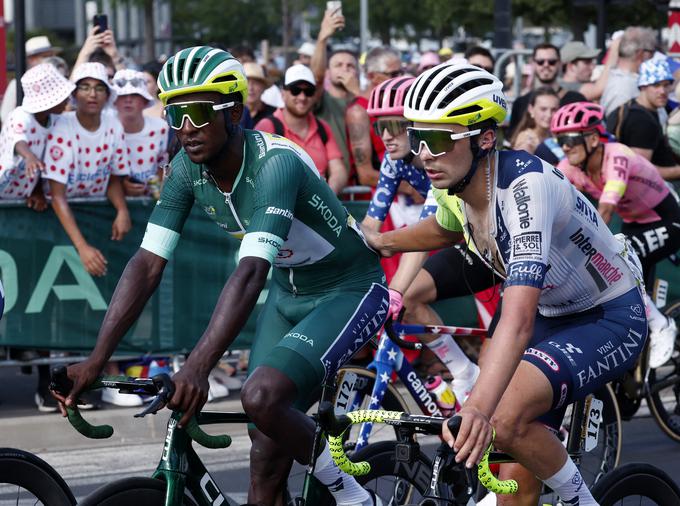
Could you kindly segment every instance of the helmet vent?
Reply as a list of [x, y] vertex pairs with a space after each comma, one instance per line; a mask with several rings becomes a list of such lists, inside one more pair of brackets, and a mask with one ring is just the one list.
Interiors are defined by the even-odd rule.
[[218, 77], [211, 82], [216, 83], [221, 82], [234, 81], [238, 79], [233, 75], [224, 75]]
[[193, 58], [190, 64], [189, 71], [188, 73], [189, 79], [194, 79], [194, 74], [200, 62], [197, 58]]
[[[447, 84], [465, 71], [458, 71], [453, 73], [441, 82], [429, 95], [426, 105], [426, 110], [430, 107], [435, 98], [438, 94]], [[432, 69], [431, 73], [419, 88], [426, 91], [430, 83], [440, 74], [449, 70], [445, 66], [441, 66], [441, 68], [436, 68]], [[420, 94], [417, 98], [413, 108], [420, 109], [421, 104], [424, 94]]]
[[463, 83], [457, 87], [443, 99], [439, 105], [440, 109], [445, 107], [463, 94], [471, 90], [482, 86], [494, 84], [492, 80], [483, 78], [480, 78]]
[[480, 106], [475, 104], [468, 107], [463, 108], [454, 110], [450, 112], [447, 116], [448, 117], [454, 117], [476, 112], [481, 111], [483, 108]]

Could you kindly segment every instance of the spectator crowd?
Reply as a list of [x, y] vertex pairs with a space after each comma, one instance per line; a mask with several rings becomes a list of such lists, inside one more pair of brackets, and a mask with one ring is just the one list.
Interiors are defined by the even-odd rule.
[[[548, 43], [538, 44], [521, 70], [517, 61], [498, 70], [492, 51], [477, 45], [459, 55], [447, 48], [407, 58], [393, 47], [376, 47], [360, 57], [344, 47], [330, 44], [345, 22], [342, 15], [328, 11], [320, 24], [317, 41], [307, 41], [299, 48], [296, 62], [286, 69], [278, 69], [266, 62], [259, 62], [250, 47], [230, 47], [232, 54], [241, 61], [248, 81], [248, 96], [241, 126], [281, 135], [300, 145], [314, 161], [319, 172], [338, 195], [349, 186], [377, 187], [383, 169], [399, 159], [411, 164], [405, 133], [370, 114], [369, 100], [374, 90], [398, 89], [383, 83], [403, 76], [414, 77], [444, 62], [468, 62], [492, 73], [502, 73], [509, 90], [511, 80], [520, 79], [520, 96], [513, 97], [512, 112], [503, 132], [505, 146], [532, 152], [554, 165], [566, 157], [550, 130], [552, 117], [559, 108], [572, 102], [597, 102], [605, 109], [608, 134], [653, 163], [666, 181], [680, 178], [680, 117], [674, 91], [680, 65], [664, 53], [653, 29], [632, 26], [613, 36], [607, 51], [594, 49], [579, 41], [570, 41], [560, 48]], [[23, 200], [29, 208], [41, 213], [51, 207], [78, 253], [85, 269], [93, 276], [106, 276], [107, 260], [80, 227], [70, 205], [74, 199], [107, 198], [116, 211], [110, 230], [111, 240], [120, 241], [132, 227], [126, 200], [130, 197], [159, 198], [165, 165], [180, 146], [163, 118], [155, 83], [161, 62], [138, 65], [119, 53], [112, 29], [100, 33], [93, 27], [71, 69], [45, 35], [26, 40], [27, 72], [7, 88], [0, 109], [0, 200]], [[428, 183], [409, 171], [416, 184], [400, 181], [392, 209], [375, 226], [398, 227], [421, 213]], [[57, 410], [46, 391], [46, 368], [42, 368], [36, 402], [43, 411]], [[213, 386], [217, 396], [224, 394], [227, 385], [238, 388], [222, 370]], [[17, 86], [24, 92], [21, 104], [17, 104]], [[116, 404], [126, 401], [116, 398], [106, 401]], [[388, 274], [396, 268], [384, 265]]]

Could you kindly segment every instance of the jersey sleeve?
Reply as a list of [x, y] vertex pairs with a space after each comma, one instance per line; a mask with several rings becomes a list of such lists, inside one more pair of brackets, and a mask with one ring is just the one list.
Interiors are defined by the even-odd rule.
[[67, 148], [69, 141], [74, 146], [77, 144], [71, 138], [73, 134], [69, 130], [67, 120], [60, 118], [55, 123], [50, 130], [47, 137], [44, 156], [45, 170], [41, 177], [46, 179], [50, 179], [65, 185], [67, 185], [69, 177], [69, 173], [74, 169], [74, 163], [73, 148]]
[[541, 172], [530, 172], [513, 180], [506, 191], [505, 205], [502, 215], [504, 224], [507, 228], [509, 240], [509, 256], [506, 269], [507, 276], [505, 286], [529, 286], [541, 289], [549, 267], [548, 259], [550, 248], [553, 223], [557, 204], [560, 200], [555, 192], [556, 188], [549, 174]]
[[401, 180], [398, 173], [395, 162], [392, 161], [386, 153], [383, 159], [381, 166], [379, 179], [372, 199], [367, 212], [368, 216], [382, 222], [385, 220], [392, 202], [395, 197], [398, 185]]
[[446, 190], [433, 191], [434, 196], [437, 203], [436, 218], [437, 223], [444, 229], [454, 232], [463, 232], [463, 226], [459, 217], [462, 212], [458, 207], [458, 216], [452, 207], [461, 205], [460, 199], [454, 196], [448, 196]]
[[627, 155], [635, 156], [631, 149], [626, 148], [618, 150], [617, 149], [605, 154], [604, 166], [602, 172], [605, 182], [602, 194], [599, 200], [600, 203], [617, 205], [625, 193], [630, 174], [631, 166], [631, 161]]
[[419, 219], [421, 220], [437, 213], [437, 202], [435, 198], [431, 187], [427, 193], [425, 199], [421, 212]]
[[30, 115], [21, 108], [15, 108], [10, 114], [7, 122], [8, 124], [11, 142], [9, 146], [13, 150], [15, 145], [20, 141], [28, 142], [28, 133], [31, 120]]
[[175, 157], [171, 163], [170, 173], [166, 175], [160, 197], [150, 217], [141, 246], [140, 247], [163, 258], [169, 259], [177, 244], [185, 222], [191, 211], [194, 200], [194, 196], [190, 178], [181, 153]]
[[263, 258], [273, 265], [274, 260], [287, 238], [294, 218], [295, 206], [299, 193], [304, 183], [307, 170], [295, 156], [283, 153], [275, 155], [265, 163], [258, 173], [255, 182], [256, 191], [254, 195], [253, 214], [242, 241], [241, 247], [239, 251], [239, 260], [247, 256]]

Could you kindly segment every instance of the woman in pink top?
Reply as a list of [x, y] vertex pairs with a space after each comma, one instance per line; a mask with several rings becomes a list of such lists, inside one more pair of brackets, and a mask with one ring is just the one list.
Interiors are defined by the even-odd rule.
[[[646, 285], [651, 286], [654, 265], [680, 249], [680, 205], [652, 163], [625, 145], [615, 142], [607, 142], [608, 136], [602, 123], [604, 111], [600, 105], [587, 102], [576, 102], [563, 107], [552, 117], [551, 130], [567, 157], [558, 164], [558, 169], [565, 174], [575, 186], [598, 200], [598, 211], [601, 216], [588, 217], [593, 221], [602, 220], [608, 224], [615, 210], [623, 220], [622, 232], [627, 235], [641, 262]], [[650, 337], [650, 367], [658, 367], [668, 360], [672, 354], [676, 333], [674, 320], [665, 318], [648, 298]]]

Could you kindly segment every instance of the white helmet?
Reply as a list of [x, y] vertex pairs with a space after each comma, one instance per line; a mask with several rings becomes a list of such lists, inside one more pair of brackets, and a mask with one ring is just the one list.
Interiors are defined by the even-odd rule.
[[408, 120], [427, 123], [455, 123], [466, 127], [491, 119], [500, 125], [507, 115], [507, 103], [502, 91], [503, 85], [499, 79], [485, 70], [467, 63], [448, 64], [444, 62], [421, 74], [410, 88], [406, 97], [404, 115]]

